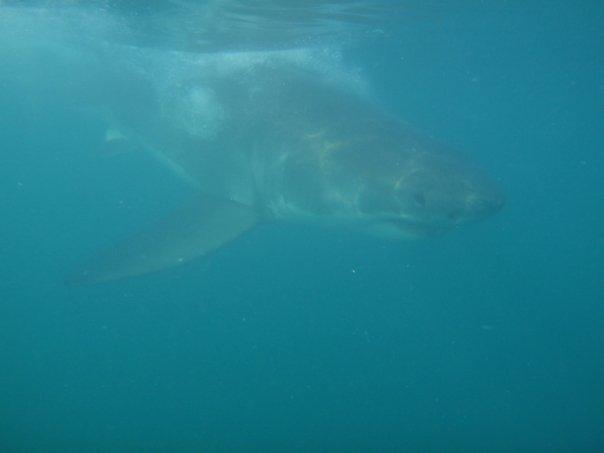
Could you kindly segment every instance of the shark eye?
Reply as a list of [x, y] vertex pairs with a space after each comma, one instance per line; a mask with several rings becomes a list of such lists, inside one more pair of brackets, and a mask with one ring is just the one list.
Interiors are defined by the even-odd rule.
[[413, 200], [416, 205], [420, 207], [425, 207], [426, 203], [426, 199], [424, 193], [420, 192], [418, 192], [413, 195]]
[[447, 213], [447, 217], [451, 220], [457, 220], [461, 215], [461, 213], [459, 211], [455, 210], [453, 211], [449, 211], [451, 212]]

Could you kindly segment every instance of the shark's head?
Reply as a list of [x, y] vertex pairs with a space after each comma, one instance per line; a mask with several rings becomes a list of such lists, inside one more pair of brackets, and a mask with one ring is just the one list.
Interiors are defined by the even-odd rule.
[[505, 200], [502, 192], [486, 173], [456, 154], [415, 151], [411, 153], [404, 153], [402, 159], [398, 153], [378, 153], [380, 162], [375, 166], [370, 165], [363, 169], [360, 179], [362, 182], [356, 205], [358, 213], [367, 220], [372, 232], [392, 237], [427, 236], [441, 234], [460, 225], [484, 219], [498, 212], [503, 207]]
[[282, 172], [281, 189], [271, 207], [272, 215], [277, 218], [285, 218], [298, 215], [319, 222], [354, 225], [371, 234], [394, 239], [438, 235], [464, 224], [484, 219], [498, 212], [504, 206], [504, 197], [497, 185], [486, 173], [464, 157], [433, 140], [417, 134], [399, 123], [385, 124], [376, 121], [359, 123], [357, 128], [344, 127], [334, 133], [317, 134], [310, 137], [311, 147], [300, 152], [287, 154], [280, 160]]

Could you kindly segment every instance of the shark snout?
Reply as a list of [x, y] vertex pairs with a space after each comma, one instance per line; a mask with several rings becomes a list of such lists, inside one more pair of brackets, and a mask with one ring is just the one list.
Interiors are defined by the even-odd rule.
[[483, 219], [491, 216], [502, 210], [506, 202], [505, 196], [501, 190], [497, 189], [492, 189], [487, 191], [479, 193], [473, 193], [468, 196], [466, 200], [467, 211], [474, 217], [478, 219]]

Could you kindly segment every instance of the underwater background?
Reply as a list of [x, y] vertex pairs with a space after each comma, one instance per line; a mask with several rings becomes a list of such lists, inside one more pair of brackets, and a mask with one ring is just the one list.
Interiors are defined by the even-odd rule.
[[[166, 0], [149, 2], [0, 2], [0, 451], [604, 451], [604, 239], [603, 166], [604, 58], [604, 3], [597, 1], [408, 1], [371, 3], [347, 2], [199, 2]], [[347, 233], [287, 225], [264, 224], [205, 259], [152, 275], [91, 286], [66, 286], [64, 277], [87, 256], [166, 213], [191, 192], [145, 155], [104, 156], [95, 151], [102, 128], [84, 107], [70, 105], [87, 97], [76, 73], [65, 74], [53, 56], [66, 54], [85, 73], [87, 53], [109, 46], [194, 52], [301, 47], [340, 47], [346, 59], [362, 71], [381, 103], [420, 129], [466, 151], [498, 180], [506, 194], [506, 207], [494, 217], [440, 237], [396, 244]], [[53, 46], [53, 52], [40, 51], [39, 42]]]

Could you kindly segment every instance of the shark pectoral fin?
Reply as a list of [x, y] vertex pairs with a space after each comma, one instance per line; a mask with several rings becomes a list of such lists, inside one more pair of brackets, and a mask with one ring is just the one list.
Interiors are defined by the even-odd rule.
[[150, 231], [144, 232], [123, 242], [117, 246], [100, 255], [68, 280], [73, 283], [96, 283], [150, 273], [182, 264], [198, 257], [203, 256], [231, 241], [258, 223], [258, 215], [253, 208], [233, 201], [207, 196], [203, 196], [195, 202], [172, 214]]

